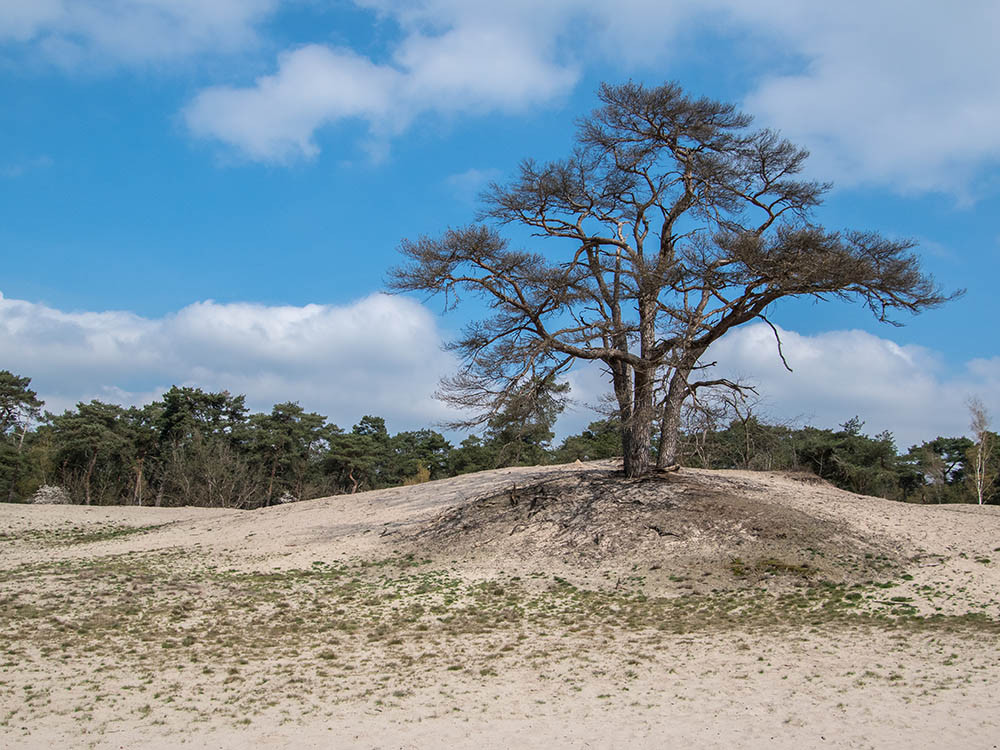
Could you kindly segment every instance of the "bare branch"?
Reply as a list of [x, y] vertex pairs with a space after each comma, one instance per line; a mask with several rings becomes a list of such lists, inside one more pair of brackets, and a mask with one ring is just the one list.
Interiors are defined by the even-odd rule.
[[777, 329], [765, 315], [759, 313], [758, 317], [766, 323], [771, 329], [774, 335], [777, 347], [778, 355], [781, 360], [783, 365], [788, 372], [794, 372], [788, 364], [783, 352], [782, 343], [779, 332]]

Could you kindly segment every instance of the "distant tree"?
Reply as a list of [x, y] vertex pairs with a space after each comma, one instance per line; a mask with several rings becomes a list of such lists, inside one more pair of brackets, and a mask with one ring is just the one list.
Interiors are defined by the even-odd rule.
[[734, 439], [730, 441], [733, 451], [738, 458], [738, 467], [750, 470], [752, 461], [756, 457], [758, 444], [768, 432], [761, 423], [757, 413], [760, 399], [755, 390], [750, 388], [711, 388], [717, 393], [718, 401], [726, 414], [732, 415], [728, 431]]
[[311, 472], [315, 469], [317, 456], [328, 444], [330, 433], [324, 416], [306, 411], [296, 403], [275, 404], [269, 414], [254, 414], [249, 418], [248, 449], [268, 476], [263, 505], [270, 505], [282, 494], [289, 493], [300, 500], [304, 497]]
[[17, 445], [23, 444], [24, 437], [31, 423], [39, 418], [44, 402], [37, 398], [37, 394], [29, 388], [31, 378], [17, 376], [7, 370], [0, 370], [0, 433], [4, 436], [14, 436]]
[[39, 418], [44, 402], [38, 399], [37, 394], [29, 388], [31, 379], [27, 377], [20, 377], [6, 370], [0, 370], [0, 497], [4, 497], [10, 502], [17, 499], [19, 483], [31, 470], [24, 454], [24, 441], [32, 423]]
[[198, 436], [203, 439], [222, 438], [235, 442], [241, 437], [241, 428], [245, 427], [248, 413], [243, 394], [234, 396], [227, 391], [212, 393], [196, 388], [172, 386], [162, 397], [162, 408], [158, 417], [158, 425], [161, 443], [168, 443], [176, 447], [181, 446]]
[[557, 450], [555, 456], [556, 462], [562, 463], [571, 462], [577, 460], [586, 461], [613, 458], [622, 456], [621, 430], [620, 426], [614, 418], [591, 422], [581, 434], [568, 436]]
[[856, 493], [880, 496], [892, 499], [902, 499], [904, 479], [913, 471], [899, 460], [892, 433], [884, 432], [872, 437], [862, 434], [863, 421], [855, 417], [842, 424], [840, 431], [822, 430], [809, 427], [803, 429], [794, 437], [798, 459], [804, 467], [839, 487]]
[[750, 130], [750, 118], [728, 104], [688, 96], [673, 82], [651, 88], [632, 83], [600, 87], [601, 107], [579, 123], [576, 148], [567, 159], [544, 164], [523, 161], [518, 177], [507, 186], [493, 185], [485, 196], [482, 217], [498, 225], [517, 224], [539, 236], [563, 241], [566, 251], [558, 255], [512, 249], [494, 226], [478, 225], [446, 231], [441, 237], [402, 241], [400, 249], [407, 261], [391, 273], [391, 289], [443, 294], [449, 306], [467, 293], [484, 299], [492, 315], [469, 326], [452, 346], [465, 360], [463, 371], [445, 381], [441, 396], [451, 403], [473, 411], [470, 424], [485, 424], [532, 380], [552, 378], [579, 360], [603, 362], [610, 374], [621, 428], [626, 476], [639, 477], [651, 467], [656, 383], [666, 381], [659, 463], [672, 464], [676, 459], [683, 401], [696, 389], [720, 382], [698, 380], [700, 360], [709, 346], [735, 327], [765, 318], [774, 302], [791, 297], [859, 299], [883, 322], [897, 312], [916, 313], [948, 299], [922, 271], [910, 241], [889, 239], [870, 232], [829, 232], [809, 218], [829, 186], [797, 178], [808, 154], [770, 130]]
[[493, 446], [484, 442], [482, 438], [476, 435], [470, 435], [461, 442], [459, 446], [451, 451], [448, 457], [448, 474], [452, 476], [470, 473], [495, 468], [497, 462], [496, 451]]
[[141, 408], [133, 407], [124, 411], [120, 417], [121, 426], [128, 448], [126, 452], [131, 461], [129, 475], [132, 481], [130, 502], [135, 505], [145, 505], [152, 486], [151, 481], [154, 476], [159, 456], [157, 451], [159, 438], [157, 427], [157, 420], [161, 413], [162, 404], [154, 402]]
[[352, 429], [350, 433], [333, 435], [330, 441], [329, 450], [324, 460], [326, 471], [336, 477], [341, 491], [357, 492], [360, 488], [373, 489], [386, 486], [385, 481], [391, 462], [390, 438], [383, 418], [375, 416], [366, 415]]
[[122, 407], [93, 400], [88, 403], [79, 403], [75, 409], [58, 416], [48, 414], [47, 421], [56, 451], [55, 458], [60, 474], [60, 483], [67, 488], [75, 502], [81, 502], [87, 505], [120, 503], [125, 493], [132, 459], [132, 449]]
[[403, 482], [418, 475], [427, 477], [424, 481], [442, 478], [448, 475], [448, 461], [452, 446], [440, 433], [429, 429], [401, 432], [391, 437], [389, 445], [392, 458], [386, 482], [393, 484]]
[[195, 388], [174, 386], [162, 395], [162, 403], [157, 412], [156, 425], [158, 436], [157, 450], [159, 467], [155, 504], [160, 505], [168, 503], [216, 507], [249, 508], [262, 504], [265, 484], [263, 467], [249, 455], [250, 431], [248, 412], [243, 395], [233, 395], [226, 391], [214, 393]]
[[682, 442], [680, 458], [687, 464], [705, 468], [713, 468], [720, 459], [722, 447], [718, 434], [731, 417], [728, 402], [720, 397], [718, 392], [712, 389], [708, 389], [686, 402], [682, 414], [681, 434], [685, 438]]
[[979, 398], [973, 397], [968, 400], [967, 405], [970, 416], [970, 426], [973, 436], [973, 443], [968, 454], [968, 477], [973, 489], [977, 503], [981, 505], [989, 499], [998, 474], [998, 468], [995, 455], [996, 449], [996, 435], [989, 430], [989, 415], [985, 406]]
[[700, 389], [685, 406], [683, 413], [682, 454], [685, 460], [706, 468], [738, 468], [754, 470], [798, 469], [798, 458], [795, 451], [795, 430], [786, 422], [779, 422], [766, 418], [756, 389], [744, 383], [728, 382], [724, 385]]
[[548, 448], [554, 435], [553, 428], [558, 417], [565, 407], [565, 398], [569, 388], [568, 384], [555, 382], [554, 377], [529, 379], [507, 398], [502, 409], [490, 417], [486, 424], [485, 439], [495, 451], [495, 466], [536, 465], [547, 463], [549, 457]]
[[964, 502], [966, 463], [969, 452], [974, 443], [966, 437], [939, 437], [911, 447], [901, 461], [911, 469], [910, 480], [904, 489], [908, 497], [922, 502], [939, 503]]

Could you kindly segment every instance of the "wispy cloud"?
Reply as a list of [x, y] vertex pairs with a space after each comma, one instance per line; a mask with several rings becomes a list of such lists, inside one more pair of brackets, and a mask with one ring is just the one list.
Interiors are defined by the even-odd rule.
[[446, 184], [458, 199], [472, 203], [476, 202], [478, 196], [490, 183], [499, 179], [502, 173], [499, 169], [486, 169], [470, 168], [460, 173], [452, 174], [446, 178]]
[[51, 167], [54, 163], [50, 156], [45, 155], [4, 165], [0, 165], [0, 177], [11, 179], [19, 177], [31, 172]]
[[0, 42], [17, 45], [28, 58], [73, 68], [83, 65], [132, 65], [181, 60], [196, 54], [231, 52], [257, 43], [257, 25], [280, 5], [280, 0], [0, 0]]

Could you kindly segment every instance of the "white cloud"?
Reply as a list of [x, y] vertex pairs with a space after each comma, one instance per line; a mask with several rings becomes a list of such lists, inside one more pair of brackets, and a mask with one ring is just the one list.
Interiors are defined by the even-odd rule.
[[759, 34], [763, 28], [807, 61], [802, 71], [781, 75], [764, 74], [759, 86], [746, 98], [746, 109], [812, 149], [817, 171], [844, 185], [871, 182], [891, 185], [902, 191], [938, 190], [964, 194], [987, 162], [995, 164], [1000, 157], [1000, 79], [994, 74], [1000, 63], [995, 31], [1000, 25], [1000, 6], [992, 0], [970, 0], [957, 4], [915, 3], [902, 0], [874, 3], [851, 0], [834, 4], [803, 4], [777, 0], [749, 3], [724, 0], [735, 16]]
[[[173, 383], [246, 394], [253, 409], [265, 410], [275, 403], [292, 400], [347, 427], [368, 412], [384, 416], [394, 430], [425, 426], [447, 419], [445, 407], [431, 397], [441, 376], [456, 371], [457, 360], [441, 350], [442, 338], [433, 315], [424, 306], [406, 298], [376, 294], [349, 305], [264, 306], [259, 304], [199, 302], [156, 320], [125, 312], [66, 312], [36, 303], [0, 297], [0, 356], [6, 369], [31, 378], [49, 410], [58, 411], [93, 398], [121, 403], [148, 403]], [[782, 368], [771, 329], [761, 323], [737, 328], [714, 345], [705, 360], [719, 360], [719, 374], [753, 380], [766, 400], [765, 412], [774, 418], [804, 421], [819, 427], [834, 427], [856, 415], [866, 421], [866, 432], [893, 431], [900, 448], [941, 435], [958, 435], [967, 432], [966, 398], [980, 395], [996, 419], [1000, 419], [1000, 357], [970, 360], [957, 374], [950, 373], [939, 355], [923, 347], [899, 345], [887, 339], [856, 330], [807, 335], [781, 330], [784, 353], [794, 372]], [[560, 419], [559, 435], [577, 433], [599, 416], [585, 407], [599, 404], [609, 386], [599, 366], [587, 366], [570, 372], [571, 397], [578, 403]]]
[[274, 75], [260, 77], [250, 87], [211, 87], [199, 93], [183, 112], [192, 133], [226, 143], [253, 160], [283, 162], [312, 157], [318, 152], [313, 136], [321, 127], [346, 119], [356, 119], [368, 124], [376, 151], [383, 152], [385, 139], [406, 129], [415, 117], [431, 111], [445, 114], [517, 110], [553, 99], [569, 91], [580, 77], [576, 65], [562, 63], [553, 56], [553, 35], [525, 23], [525, 16], [511, 15], [509, 9], [492, 12], [485, 6], [470, 9], [460, 3], [431, 15], [395, 8], [393, 15], [405, 34], [387, 63], [376, 63], [349, 50], [310, 44], [281, 54]]
[[[874, 4], [855, 0], [823, 5], [777, 0], [748, 3], [738, 0], [623, 0], [612, 5], [601, 0], [553, 0], [543, 4], [522, 0], [493, 4], [448, 0], [354, 0], [400, 30], [400, 38], [384, 62], [361, 61], [349, 51], [309, 47], [281, 55], [275, 74], [243, 88], [212, 88], [201, 93], [186, 111], [193, 132], [216, 139], [255, 159], [279, 161], [316, 155], [315, 131], [346, 116], [360, 118], [383, 140], [424, 112], [462, 113], [517, 109], [550, 102], [572, 90], [584, 69], [614, 65], [614, 77], [655, 69], [668, 79], [676, 52], [704, 32], [720, 30], [748, 42], [719, 64], [746, 67], [757, 79], [744, 102], [747, 110], [813, 150], [812, 171], [841, 184], [878, 183], [903, 191], [944, 191], [970, 198], [985, 167], [1000, 159], [1000, 76], [1000, 51], [993, 32], [1000, 24], [1000, 6], [992, 0], [973, 0], [955, 5], [890, 0]], [[786, 61], [781, 72], [752, 69], [776, 58]], [[758, 60], [738, 58], [753, 48], [767, 50]], [[325, 49], [326, 65], [307, 65], [304, 58], [319, 58]], [[359, 100], [358, 88], [366, 89], [373, 101]]]
[[322, 125], [345, 118], [358, 117], [395, 129], [405, 124], [410, 115], [398, 101], [397, 92], [400, 88], [400, 74], [390, 67], [376, 65], [348, 50], [334, 50], [318, 45], [309, 45], [281, 55], [277, 74], [259, 78], [253, 88], [214, 87], [202, 91], [186, 109], [185, 116], [188, 126], [196, 135], [216, 138], [239, 146], [243, 153], [253, 159], [282, 161], [299, 156], [313, 157], [318, 151], [312, 135]]
[[443, 406], [431, 398], [439, 378], [456, 368], [453, 358], [441, 350], [441, 338], [431, 314], [417, 303], [404, 298], [375, 294], [350, 305], [266, 306], [246, 303], [224, 304], [202, 301], [162, 318], [148, 319], [126, 312], [66, 312], [32, 302], [0, 298], [0, 355], [6, 368], [30, 378], [49, 410], [58, 411], [92, 398], [127, 403], [149, 402], [173, 383], [246, 394], [252, 408], [265, 410], [275, 403], [294, 400], [348, 428], [366, 413], [382, 414], [395, 430], [428, 425], [448, 416]]
[[[718, 361], [718, 367], [704, 372], [704, 379], [723, 377], [741, 380], [756, 387], [762, 400], [757, 411], [765, 419], [835, 429], [856, 415], [865, 421], [864, 432], [874, 435], [886, 430], [893, 433], [899, 451], [939, 436], [955, 436], [968, 433], [967, 399], [975, 394], [984, 401], [993, 417], [993, 429], [1000, 429], [1000, 357], [973, 359], [958, 368], [949, 368], [939, 354], [924, 347], [899, 344], [864, 331], [846, 330], [807, 335], [779, 328], [783, 352], [793, 372], [783, 367], [772, 330], [762, 322], [733, 329], [707, 352], [702, 362]], [[600, 418], [611, 383], [600, 362], [577, 365], [568, 375], [573, 402], [561, 417], [557, 428], [558, 440], [581, 431], [591, 422]]]
[[69, 67], [85, 63], [113, 62], [131, 64], [175, 60], [201, 53], [231, 52], [256, 42], [256, 25], [279, 5], [280, 0], [0, 0], [0, 41], [24, 44], [36, 57]]
[[[486, 3], [463, 0], [353, 0], [399, 33], [384, 59], [369, 59], [356, 50], [312, 45], [290, 48], [277, 57], [273, 74], [244, 85], [217, 85], [202, 90], [185, 109], [186, 122], [195, 135], [220, 141], [253, 160], [284, 162], [317, 154], [316, 131], [347, 118], [357, 118], [373, 132], [368, 148], [382, 153], [389, 139], [425, 112], [460, 114], [519, 110], [556, 101], [573, 89], [586, 69], [606, 69], [614, 79], [654, 71], [669, 79], [677, 57], [704, 34], [721, 32], [743, 42], [718, 64], [743, 67], [756, 80], [743, 102], [749, 112], [811, 149], [813, 173], [842, 185], [879, 184], [904, 192], [944, 191], [972, 201], [986, 169], [1000, 161], [1000, 48], [993, 37], [1000, 24], [1000, 5], [993, 0], [969, 0], [956, 4], [898, 1], [807, 4], [794, 0], [619, 0], [559, 0]], [[44, 60], [73, 68], [174, 62], [205, 54], [230, 53], [260, 45], [265, 24], [292, 0], [0, 0], [0, 42], [26, 59]], [[760, 67], [782, 59], [781, 71]]]
[[706, 353], [705, 361], [718, 360], [720, 373], [730, 377], [744, 377], [758, 385], [761, 396], [766, 399], [765, 411], [775, 418], [796, 420], [817, 426], [834, 428], [856, 415], [865, 421], [865, 431], [872, 435], [887, 429], [894, 433], [899, 449], [942, 435], [960, 435], [968, 431], [967, 397], [978, 394], [1000, 417], [1000, 358], [971, 360], [956, 374], [951, 373], [940, 356], [927, 348], [911, 345], [903, 346], [866, 332], [854, 330], [805, 335], [779, 329], [784, 354], [793, 372], [789, 372], [781, 365], [773, 332], [765, 324], [753, 324], [734, 330], [718, 342]]
[[[766, 419], [834, 429], [856, 415], [865, 421], [864, 432], [873, 435], [889, 429], [900, 451], [940, 435], [949, 436], [967, 434], [969, 418], [965, 401], [977, 394], [992, 412], [994, 429], [1000, 429], [1000, 357], [971, 360], [953, 373], [938, 353], [920, 346], [905, 346], [860, 330], [832, 331], [808, 336], [779, 328], [784, 355], [793, 371], [789, 372], [782, 366], [773, 332], [764, 324], [753, 324], [734, 329], [711, 348], [702, 361], [717, 361], [719, 366], [705, 373], [704, 378], [726, 377], [739, 379], [756, 386], [762, 399], [758, 412]], [[600, 365], [578, 366], [568, 377], [576, 404], [565, 412], [559, 423], [559, 437], [577, 433], [601, 415], [586, 406], [598, 406], [610, 387]]]

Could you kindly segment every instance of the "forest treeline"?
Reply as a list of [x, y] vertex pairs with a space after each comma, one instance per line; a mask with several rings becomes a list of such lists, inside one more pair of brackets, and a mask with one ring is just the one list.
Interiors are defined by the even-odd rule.
[[[95, 400], [58, 415], [45, 412], [28, 379], [0, 370], [0, 500], [29, 502], [41, 488], [62, 488], [72, 503], [99, 505], [207, 506], [249, 509], [295, 500], [423, 482], [485, 469], [609, 458], [621, 455], [621, 429], [613, 419], [595, 421], [583, 432], [554, 445], [552, 428], [561, 408], [556, 397], [493, 417], [481, 434], [468, 436], [456, 446], [432, 428], [389, 434], [383, 418], [368, 415], [346, 430], [294, 403], [276, 404], [269, 413], [250, 413], [243, 396], [174, 386], [148, 406], [128, 408]], [[976, 502], [967, 469], [975, 444], [966, 437], [937, 437], [900, 454], [891, 434], [865, 435], [861, 419], [851, 418], [835, 430], [772, 424], [737, 404], [733, 410], [690, 410], [682, 436], [683, 464], [692, 467], [809, 471], [848, 491], [919, 503]], [[985, 500], [1000, 503], [1000, 480], [992, 477]], [[1000, 463], [1000, 440], [993, 440], [993, 463]]]

